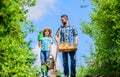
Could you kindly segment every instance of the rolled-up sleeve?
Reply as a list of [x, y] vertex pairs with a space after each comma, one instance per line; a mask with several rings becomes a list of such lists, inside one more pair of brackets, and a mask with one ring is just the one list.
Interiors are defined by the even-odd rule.
[[78, 33], [77, 29], [73, 26], [73, 33], [74, 37], [76, 35], [78, 35]]
[[60, 33], [60, 29], [59, 27], [56, 33], [56, 35], [57, 37]]

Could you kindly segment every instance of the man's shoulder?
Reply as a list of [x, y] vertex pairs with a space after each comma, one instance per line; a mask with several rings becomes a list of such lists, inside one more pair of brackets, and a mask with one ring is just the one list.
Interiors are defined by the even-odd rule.
[[70, 24], [70, 26], [69, 24], [70, 29], [75, 29], [75, 26]]
[[[74, 28], [76, 26], [72, 25], [68, 25], [68, 27]], [[65, 26], [64, 25], [60, 25], [60, 28], [64, 28]]]
[[64, 28], [64, 25], [60, 25], [59, 29], [60, 28]]

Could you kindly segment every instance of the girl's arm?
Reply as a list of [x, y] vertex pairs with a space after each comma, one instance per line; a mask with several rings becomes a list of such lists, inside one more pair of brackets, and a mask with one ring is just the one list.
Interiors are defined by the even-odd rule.
[[38, 47], [40, 47], [40, 44], [41, 46], [39, 39], [38, 41]]
[[50, 55], [52, 55], [52, 43], [50, 43]]

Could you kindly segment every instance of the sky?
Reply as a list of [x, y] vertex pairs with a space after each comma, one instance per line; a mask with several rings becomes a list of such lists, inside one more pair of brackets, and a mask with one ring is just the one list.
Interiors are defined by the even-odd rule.
[[[37, 42], [38, 42], [37, 38], [39, 31], [44, 29], [46, 27], [50, 27], [52, 30], [52, 36], [54, 37], [56, 32], [60, 25], [62, 25], [60, 18], [62, 16], [60, 15], [67, 14], [69, 18], [69, 22], [70, 24], [75, 26], [77, 28], [78, 34], [79, 39], [78, 48], [76, 52], [76, 56], [77, 66], [81, 65], [85, 65], [85, 61], [83, 57], [81, 56], [85, 55], [87, 56], [91, 55], [89, 53], [90, 45], [94, 43], [94, 41], [87, 35], [82, 33], [81, 28], [81, 20], [88, 21], [90, 21], [90, 19], [89, 15], [92, 11], [92, 7], [93, 7], [90, 2], [90, 0], [37, 0], [37, 2], [36, 6], [35, 6], [31, 8], [29, 8], [29, 11], [27, 15], [29, 20], [31, 20], [33, 23], [35, 27], [35, 32], [28, 34], [27, 38], [25, 39], [28, 40], [32, 40], [31, 47], [37, 50]], [[58, 54], [61, 63], [62, 65], [62, 58], [61, 53]], [[81, 8], [81, 5], [86, 6], [88, 7]], [[55, 40], [54, 43], [55, 44], [56, 44]], [[70, 64], [70, 59], [69, 62]]]

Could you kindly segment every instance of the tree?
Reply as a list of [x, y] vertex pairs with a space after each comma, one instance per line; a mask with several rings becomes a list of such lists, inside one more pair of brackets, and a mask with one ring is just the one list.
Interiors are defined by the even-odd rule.
[[92, 4], [95, 6], [92, 13], [90, 15], [91, 21], [87, 23], [82, 24], [82, 30], [84, 33], [89, 35], [95, 42], [95, 52], [93, 52], [91, 56], [92, 58], [88, 61], [93, 61], [88, 63], [87, 72], [85, 73], [93, 75], [100, 74], [104, 74], [102, 75], [108, 74], [115, 75], [113, 76], [119, 77], [120, 75], [120, 55], [119, 57], [120, 53], [120, 20], [119, 22], [120, 18], [120, 0], [92, 0]]
[[34, 59], [34, 56], [31, 51], [32, 51], [29, 45], [29, 42], [25, 42], [24, 39], [26, 35], [30, 30], [31, 32], [31, 27], [33, 27], [30, 22], [26, 19], [26, 14], [28, 10], [24, 8], [27, 7], [31, 7], [35, 5], [35, 0], [0, 0], [0, 77], [35, 77], [37, 72], [35, 68], [31, 66]]

